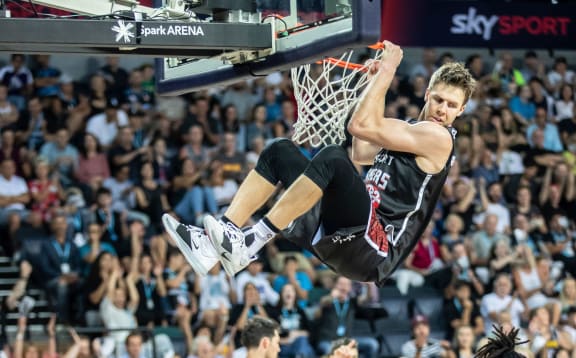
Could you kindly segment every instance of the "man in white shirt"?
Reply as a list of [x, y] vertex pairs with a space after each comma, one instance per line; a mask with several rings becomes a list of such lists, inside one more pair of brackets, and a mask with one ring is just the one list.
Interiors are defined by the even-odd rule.
[[485, 323], [485, 334], [488, 336], [491, 332], [494, 325], [498, 326], [504, 318], [509, 315], [512, 325], [516, 327], [520, 326], [521, 317], [525, 310], [524, 306], [519, 299], [511, 295], [512, 289], [512, 283], [508, 274], [499, 274], [494, 281], [494, 292], [486, 295], [482, 298], [480, 310]]
[[[0, 165], [0, 225], [8, 225], [10, 238], [13, 238], [13, 234], [20, 228], [22, 220], [26, 220], [28, 216], [28, 212], [24, 206], [30, 201], [30, 197], [27, 184], [23, 178], [15, 175], [16, 169], [14, 161], [9, 158], [5, 158]], [[12, 240], [8, 240], [6, 249], [10, 255], [13, 249]]]
[[120, 110], [120, 101], [115, 98], [108, 98], [105, 112], [93, 116], [89, 118], [86, 130], [89, 133], [94, 135], [99, 141], [102, 146], [106, 148], [110, 147], [114, 141], [118, 132], [118, 128], [121, 127], [127, 126], [129, 123], [127, 114], [122, 110]]
[[244, 303], [244, 288], [247, 283], [251, 283], [255, 285], [259, 292], [261, 300], [265, 303], [275, 306], [279, 299], [279, 295], [272, 287], [266, 273], [262, 273], [263, 263], [259, 257], [257, 260], [251, 262], [244, 271], [238, 274], [236, 278], [236, 287], [238, 303]]

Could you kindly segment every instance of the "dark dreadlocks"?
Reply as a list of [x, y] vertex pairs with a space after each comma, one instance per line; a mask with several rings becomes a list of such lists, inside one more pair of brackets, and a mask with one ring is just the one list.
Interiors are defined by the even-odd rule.
[[520, 329], [512, 328], [508, 334], [504, 333], [502, 327], [498, 328], [494, 326], [495, 334], [495, 338], [489, 338], [487, 344], [485, 345], [476, 353], [475, 358], [526, 358], [525, 356], [519, 353], [515, 352], [515, 346], [526, 343], [529, 341], [518, 342], [519, 338], [517, 337]]

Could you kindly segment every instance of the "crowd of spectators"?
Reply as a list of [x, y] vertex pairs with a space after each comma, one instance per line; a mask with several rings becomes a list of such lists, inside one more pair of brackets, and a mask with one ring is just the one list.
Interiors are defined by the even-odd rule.
[[[307, 357], [329, 354], [332, 340], [353, 336], [362, 357], [376, 357], [379, 343], [373, 336], [354, 336], [353, 321], [364, 306], [387, 304], [374, 284], [352, 282], [331, 272], [319, 260], [280, 237], [264, 249], [260, 257], [232, 280], [217, 264], [204, 278], [196, 275], [162, 229], [161, 215], [168, 212], [187, 223], [199, 224], [204, 214], [220, 215], [270, 139], [290, 136], [296, 117], [296, 104], [288, 71], [216, 89], [169, 99], [155, 97], [153, 66], [146, 64], [128, 71], [121, 67], [118, 58], [107, 57], [105, 66], [83, 78], [70, 78], [65, 70], [52, 66], [48, 55], [28, 57], [14, 53], [6, 66], [0, 68], [0, 216], [2, 252], [21, 267], [21, 279], [3, 305], [3, 313], [30, 305], [25, 292], [30, 287], [42, 288], [55, 315], [49, 327], [101, 327], [104, 335], [92, 340], [72, 332], [73, 343], [65, 356], [143, 356], [153, 342], [157, 353], [169, 357], [175, 350], [168, 334], [156, 334], [153, 340], [130, 330], [139, 327], [154, 329], [177, 327], [187, 345], [185, 355], [203, 357], [229, 356], [240, 346], [240, 335], [250, 317], [265, 316], [280, 322], [282, 357]], [[473, 53], [462, 59], [425, 48], [421, 62], [398, 73], [386, 96], [386, 116], [400, 118], [417, 117], [423, 103], [429, 76], [443, 61], [464, 60], [479, 84], [462, 117], [456, 121], [455, 159], [432, 221], [415, 248], [389, 283], [405, 295], [414, 286], [432, 286], [445, 296], [446, 338], [440, 341], [431, 338], [428, 318], [417, 314], [412, 321], [413, 338], [401, 347], [405, 357], [469, 357], [490, 334], [493, 324], [520, 328], [520, 336], [531, 341], [520, 348], [530, 357], [576, 357], [576, 278], [575, 228], [576, 123], [575, 92], [576, 78], [565, 58], [557, 57], [549, 63], [531, 51], [516, 59], [504, 51], [494, 60]], [[15, 343], [15, 358], [22, 358], [26, 314], [21, 314]], [[303, 144], [303, 154], [312, 157], [319, 149]], [[311, 297], [319, 287], [326, 296]]]

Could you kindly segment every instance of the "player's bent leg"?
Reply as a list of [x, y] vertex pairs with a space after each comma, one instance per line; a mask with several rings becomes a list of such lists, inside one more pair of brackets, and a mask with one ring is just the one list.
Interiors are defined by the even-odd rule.
[[[309, 160], [305, 157], [294, 143], [286, 139], [278, 139], [267, 146], [261, 154], [255, 168], [249, 175], [242, 184], [221, 221], [216, 220], [212, 217], [205, 217], [204, 226], [209, 237], [217, 250], [224, 269], [231, 276], [242, 269], [252, 260], [259, 249], [279, 231], [272, 224], [267, 225], [259, 223], [245, 231], [240, 229], [252, 215], [258, 209], [267, 201], [274, 192], [278, 183], [289, 186], [294, 183], [309, 164]], [[257, 241], [259, 237], [265, 238], [261, 244], [254, 246], [259, 248], [252, 251], [253, 244]], [[291, 217], [291, 213], [287, 213], [287, 217]]]
[[208, 237], [202, 229], [191, 225], [184, 225], [168, 214], [164, 214], [162, 218], [162, 222], [168, 234], [196, 273], [200, 275], [205, 276], [211, 268], [217, 264], [218, 260], [218, 254]]
[[300, 151], [294, 143], [287, 139], [276, 139], [264, 149], [259, 158], [255, 169], [251, 171], [238, 190], [224, 216], [230, 221], [238, 227], [242, 227], [257, 210], [272, 196], [276, 189], [276, 184], [281, 183], [286, 187], [290, 186], [304, 170], [308, 166], [309, 161]]

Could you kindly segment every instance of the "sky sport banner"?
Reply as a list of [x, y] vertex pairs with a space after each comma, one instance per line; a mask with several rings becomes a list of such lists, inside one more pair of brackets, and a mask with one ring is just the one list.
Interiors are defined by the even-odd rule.
[[402, 46], [459, 47], [554, 49], [574, 49], [576, 36], [576, 1], [569, 1], [552, 4], [550, 0], [532, 1], [513, 1], [509, 2], [493, 0], [478, 1], [462, 0], [383, 0], [382, 38], [395, 42]]

